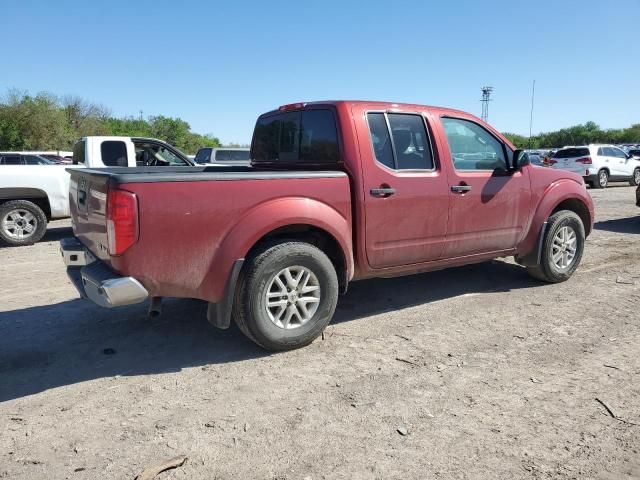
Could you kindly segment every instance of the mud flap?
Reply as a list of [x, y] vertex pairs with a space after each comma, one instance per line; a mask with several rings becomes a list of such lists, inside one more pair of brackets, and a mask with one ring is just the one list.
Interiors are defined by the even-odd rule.
[[225, 329], [229, 328], [231, 320], [235, 292], [238, 278], [244, 262], [244, 259], [237, 259], [234, 263], [230, 276], [226, 284], [224, 296], [218, 303], [209, 303], [207, 311], [207, 321], [216, 328]]
[[540, 264], [542, 249], [544, 242], [544, 237], [546, 232], [547, 226], [547, 221], [545, 221], [542, 226], [535, 246], [532, 251], [527, 254], [523, 256], [516, 256], [515, 259], [518, 264], [529, 267], [533, 267]]

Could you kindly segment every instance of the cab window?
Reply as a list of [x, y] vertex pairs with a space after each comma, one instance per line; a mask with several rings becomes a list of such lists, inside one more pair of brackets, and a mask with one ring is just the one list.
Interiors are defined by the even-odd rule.
[[422, 116], [417, 114], [413, 114], [372, 112], [367, 115], [372, 146], [376, 160], [383, 165], [394, 170], [432, 170], [434, 166], [429, 139]]
[[103, 164], [107, 166], [122, 167], [128, 166], [128, 161], [126, 145], [123, 141], [103, 141], [101, 144], [101, 156]]
[[491, 171], [508, 168], [504, 145], [485, 129], [476, 123], [462, 119], [445, 117], [441, 119], [449, 145], [452, 161], [456, 170], [472, 170]]

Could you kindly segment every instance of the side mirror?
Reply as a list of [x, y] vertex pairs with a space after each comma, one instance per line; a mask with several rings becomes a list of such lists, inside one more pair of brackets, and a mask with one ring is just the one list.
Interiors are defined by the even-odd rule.
[[528, 154], [525, 150], [521, 149], [516, 149], [513, 154], [513, 169], [518, 170], [522, 167], [530, 164], [530, 162]]

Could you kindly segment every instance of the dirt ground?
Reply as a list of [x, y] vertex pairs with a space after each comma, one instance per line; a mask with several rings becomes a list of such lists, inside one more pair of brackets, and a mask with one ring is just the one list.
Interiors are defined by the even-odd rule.
[[348, 294], [340, 299], [336, 318], [320, 339], [304, 350], [271, 355], [256, 347], [236, 329], [221, 332], [207, 325], [204, 303], [186, 300], [168, 300], [161, 318], [148, 320], [145, 304], [109, 311], [80, 300], [66, 276], [56, 241], [71, 234], [66, 221], [53, 224], [43, 242], [31, 247], [0, 249], [0, 479], [132, 479], [148, 466], [183, 453], [189, 458], [182, 467], [160, 474], [157, 479], [511, 479], [518, 478], [603, 479], [640, 478], [640, 210], [634, 205], [634, 189], [623, 185], [593, 192], [598, 217], [580, 268], [569, 282], [550, 286], [530, 279], [511, 259], [409, 277], [353, 283]]

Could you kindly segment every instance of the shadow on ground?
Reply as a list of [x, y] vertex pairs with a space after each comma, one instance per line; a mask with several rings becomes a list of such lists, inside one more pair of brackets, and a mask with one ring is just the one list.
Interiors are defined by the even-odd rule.
[[[215, 329], [206, 322], [206, 304], [200, 301], [174, 299], [166, 300], [162, 316], [154, 320], [147, 318], [145, 304], [107, 310], [78, 299], [51, 305], [33, 307], [0, 313], [0, 402], [40, 392], [52, 388], [115, 375], [143, 375], [152, 373], [175, 372], [187, 367], [236, 362], [269, 355], [244, 337], [235, 326], [225, 331]], [[541, 285], [529, 278], [522, 267], [499, 261], [392, 279], [379, 279], [354, 282], [346, 295], [340, 298], [333, 323], [350, 321], [469, 293], [488, 292], [502, 292]]]
[[[37, 243], [45, 242], [58, 241], [65, 237], [69, 237], [73, 236], [73, 232], [71, 227], [68, 227], [48, 227], [46, 232], [42, 239]], [[0, 242], [0, 248], [23, 248], [21, 247], [12, 247]]]
[[54, 241], [58, 241], [64, 238], [73, 236], [73, 232], [71, 227], [65, 227], [49, 227], [41, 241], [42, 242]]
[[627, 234], [636, 234], [640, 235], [640, 216], [636, 216], [627, 218], [613, 219], [594, 223], [594, 229]]

